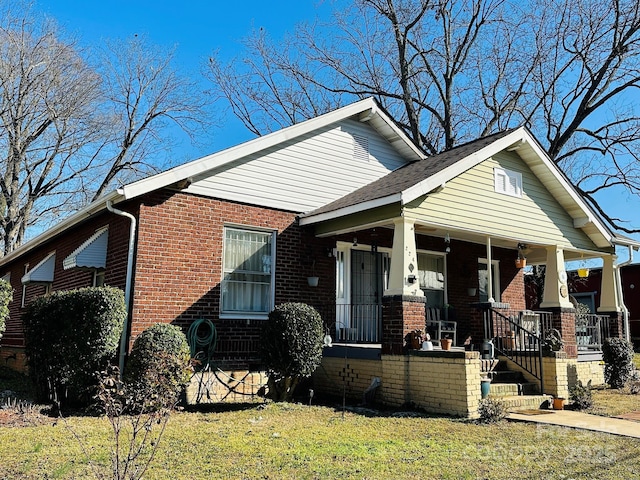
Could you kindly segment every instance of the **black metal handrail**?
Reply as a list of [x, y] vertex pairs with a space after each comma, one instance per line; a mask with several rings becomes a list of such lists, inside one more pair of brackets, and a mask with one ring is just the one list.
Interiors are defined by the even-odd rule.
[[543, 375], [543, 340], [545, 336], [545, 330], [549, 328], [549, 321], [544, 312], [523, 311], [513, 315], [508, 316], [494, 309], [485, 310], [484, 322], [486, 338], [493, 339], [495, 349], [539, 381], [540, 385], [540, 392], [544, 394]]

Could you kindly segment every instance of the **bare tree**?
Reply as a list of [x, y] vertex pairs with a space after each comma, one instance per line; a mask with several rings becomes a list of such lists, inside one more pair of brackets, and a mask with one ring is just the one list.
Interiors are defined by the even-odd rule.
[[137, 36], [129, 41], [110, 42], [102, 53], [99, 69], [104, 78], [105, 98], [111, 133], [111, 143], [103, 150], [110, 153], [100, 185], [95, 190], [93, 199], [99, 198], [117, 179], [127, 180], [159, 170], [157, 155], [159, 151], [168, 151], [171, 144], [171, 137], [166, 131], [173, 126], [178, 127], [193, 140], [209, 121], [205, 111], [206, 97], [194, 81], [178, 73], [173, 66], [173, 52], [151, 46], [143, 39]]
[[[24, 241], [28, 227], [38, 224], [40, 229], [79, 204], [100, 196], [119, 181], [127, 181], [157, 171], [172, 151], [172, 127], [176, 126], [190, 136], [210, 123], [204, 111], [207, 98], [195, 84], [173, 66], [173, 53], [154, 47], [137, 37], [128, 42], [113, 42], [97, 56], [79, 47], [77, 42], [64, 36], [54, 23], [40, 16], [21, 0], [8, 0], [0, 5], [0, 153], [0, 240], [4, 254], [11, 252]], [[98, 59], [95, 66], [89, 64], [87, 58]]]
[[336, 13], [329, 23], [304, 24], [280, 43], [273, 43], [262, 29], [246, 39], [243, 55], [226, 63], [215, 57], [210, 60], [209, 75], [218, 96], [229, 103], [233, 111], [253, 133], [261, 134], [366, 96], [376, 96], [417, 143], [431, 155], [449, 149], [465, 141], [503, 129], [524, 124], [530, 127], [554, 160], [571, 176], [578, 188], [612, 225], [629, 233], [640, 230], [626, 227], [623, 220], [609, 217], [598, 206], [596, 195], [608, 189], [622, 187], [640, 196], [639, 156], [640, 128], [637, 106], [631, 99], [640, 82], [640, 4], [635, 0], [564, 0], [529, 0], [523, 3], [512, 0], [354, 0], [350, 8]]
[[100, 97], [100, 77], [80, 58], [75, 43], [59, 41], [54, 26], [49, 23], [38, 23], [30, 20], [28, 15], [13, 16], [13, 11], [6, 11], [0, 29], [0, 147], [3, 152], [0, 186], [2, 192], [0, 222], [4, 252], [8, 253], [22, 242], [27, 227], [41, 215], [37, 201], [57, 195], [56, 204], [64, 203], [65, 192], [73, 188], [73, 180], [89, 168], [91, 160], [81, 153], [83, 148], [97, 139], [99, 132], [98, 126], [92, 119]]

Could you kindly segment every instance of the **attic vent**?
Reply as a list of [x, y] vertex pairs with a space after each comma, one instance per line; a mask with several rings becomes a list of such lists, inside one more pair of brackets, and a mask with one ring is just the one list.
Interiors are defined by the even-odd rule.
[[494, 168], [494, 180], [495, 192], [515, 197], [522, 197], [522, 174], [518, 172], [513, 171], [500, 168]]
[[368, 137], [356, 134], [352, 134], [353, 139], [354, 151], [354, 160], [365, 161], [369, 162], [369, 146]]

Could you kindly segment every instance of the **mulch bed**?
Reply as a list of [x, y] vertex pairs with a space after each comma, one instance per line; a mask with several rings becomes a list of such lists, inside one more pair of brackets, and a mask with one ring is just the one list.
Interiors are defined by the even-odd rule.
[[640, 411], [634, 411], [636, 412], [631, 412], [626, 414], [620, 415], [614, 418], [619, 418], [627, 420], [631, 420], [635, 421], [640, 422]]

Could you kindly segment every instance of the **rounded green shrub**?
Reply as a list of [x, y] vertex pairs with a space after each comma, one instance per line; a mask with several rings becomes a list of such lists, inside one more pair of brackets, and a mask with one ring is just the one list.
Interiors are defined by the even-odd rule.
[[300, 380], [310, 376], [320, 364], [322, 356], [323, 336], [322, 320], [319, 313], [311, 306], [301, 303], [286, 303], [278, 306], [270, 313], [269, 317], [262, 330], [261, 347], [262, 360], [269, 373], [268, 396], [277, 401], [286, 401], [291, 399], [295, 389]]
[[190, 349], [185, 335], [179, 327], [173, 325], [158, 323], [145, 330], [135, 339], [124, 374], [124, 381], [133, 398], [133, 406], [137, 409], [154, 409], [170, 407], [176, 403], [183, 389], [189, 382], [192, 370], [190, 364]]
[[633, 345], [625, 339], [621, 338], [610, 338], [605, 340], [602, 347], [603, 355], [603, 360], [605, 363], [605, 381], [613, 388], [623, 388], [632, 375], [634, 370], [633, 359], [634, 358]]
[[94, 372], [103, 370], [116, 355], [126, 313], [123, 291], [113, 287], [92, 287], [69, 291], [59, 291], [34, 299], [27, 307], [22, 317], [24, 327], [26, 351], [29, 367], [29, 373], [35, 384], [40, 400], [52, 400], [60, 406], [86, 406], [90, 404], [98, 383]]

